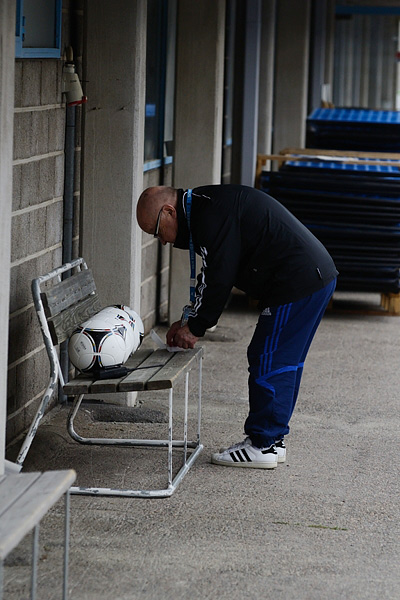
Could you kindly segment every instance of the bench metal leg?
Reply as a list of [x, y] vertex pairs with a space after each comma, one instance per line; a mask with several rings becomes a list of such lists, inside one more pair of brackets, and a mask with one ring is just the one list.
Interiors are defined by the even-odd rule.
[[189, 373], [186, 373], [185, 380], [185, 392], [184, 415], [184, 462], [186, 462], [187, 458], [187, 446], [188, 422], [187, 424], [188, 418], [188, 401], [189, 379]]
[[41, 298], [41, 291], [40, 287], [41, 283], [56, 276], [61, 280], [61, 273], [83, 264], [86, 269], [86, 263], [80, 258], [44, 276], [34, 279], [32, 283], [32, 294], [36, 311], [41, 327], [44, 342], [50, 362], [50, 379], [46, 390], [42, 398], [34, 418], [26, 435], [15, 463], [22, 466], [28, 452], [33, 441], [39, 426], [52, 397], [57, 387], [58, 381], [64, 386], [64, 380], [57, 354], [52, 340], [45, 312]]
[[65, 495], [65, 519], [64, 542], [64, 557], [63, 580], [63, 600], [67, 600], [68, 596], [68, 578], [69, 572], [68, 568], [69, 562], [69, 548], [70, 526], [70, 491], [68, 490]]
[[52, 370], [50, 382], [36, 412], [35, 416], [32, 422], [21, 446], [16, 462], [17, 465], [22, 466], [28, 452], [33, 441], [41, 421], [55, 390], [58, 380], [56, 372]]
[[4, 576], [4, 559], [0, 560], [0, 600], [3, 600], [3, 594]]
[[33, 533], [32, 554], [32, 562], [31, 585], [31, 600], [36, 600], [37, 576], [38, 557], [39, 541], [39, 524], [34, 527]]
[[[128, 438], [124, 439], [118, 438], [87, 438], [80, 435], [75, 429], [74, 424], [74, 420], [81, 404], [84, 394], [75, 397], [73, 406], [68, 417], [68, 422], [67, 426], [68, 432], [73, 439], [83, 445], [104, 445], [127, 446], [140, 446], [144, 447], [148, 446], [167, 447], [169, 446], [169, 439], [165, 440], [141, 439], [132, 439]], [[183, 447], [184, 444], [184, 440], [173, 440], [171, 444], [175, 447]], [[198, 445], [195, 441], [187, 443], [188, 447], [194, 448]]]
[[201, 432], [201, 411], [202, 389], [202, 360], [201, 356], [198, 360], [199, 364], [199, 370], [198, 397], [198, 405], [197, 428], [197, 443], [200, 444]]
[[[132, 447], [166, 447], [168, 452], [168, 487], [164, 489], [152, 490], [125, 490], [109, 488], [89, 487], [70, 487], [71, 494], [134, 497], [167, 497], [172, 495], [176, 488], [197, 458], [203, 447], [200, 440], [201, 414], [202, 358], [199, 358], [199, 382], [197, 410], [197, 441], [188, 441], [188, 409], [189, 387], [189, 372], [186, 373], [185, 386], [184, 413], [184, 423], [183, 440], [173, 439], [173, 387], [169, 391], [169, 401], [168, 436], [168, 440], [138, 439], [86, 438], [79, 435], [74, 428], [74, 420], [83, 399], [83, 395], [76, 396], [68, 420], [68, 431], [72, 438], [82, 444], [95, 445], [110, 445]], [[173, 477], [173, 448], [183, 448], [183, 463], [177, 474]], [[194, 451], [188, 457], [188, 448]]]
[[172, 431], [173, 423], [173, 417], [172, 413], [173, 407], [173, 388], [171, 388], [169, 392], [169, 415], [168, 438], [168, 489], [172, 489], [173, 475], [173, 460], [172, 453], [173, 443], [172, 445], [173, 439], [173, 429]]

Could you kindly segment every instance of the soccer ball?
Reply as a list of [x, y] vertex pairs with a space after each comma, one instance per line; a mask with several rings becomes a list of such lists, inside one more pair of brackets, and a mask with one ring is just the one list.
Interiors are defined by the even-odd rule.
[[116, 308], [122, 310], [128, 314], [130, 321], [130, 323], [134, 333], [134, 348], [132, 351], [132, 353], [136, 351], [140, 346], [143, 340], [144, 336], [144, 328], [143, 323], [139, 315], [134, 310], [129, 307], [125, 305], [119, 305], [121, 306], [116, 305]]
[[144, 334], [141, 319], [133, 310], [131, 315], [121, 307], [114, 306], [105, 308], [78, 327], [71, 335], [68, 348], [71, 362], [76, 368], [85, 373], [113, 366], [121, 366], [140, 345]]

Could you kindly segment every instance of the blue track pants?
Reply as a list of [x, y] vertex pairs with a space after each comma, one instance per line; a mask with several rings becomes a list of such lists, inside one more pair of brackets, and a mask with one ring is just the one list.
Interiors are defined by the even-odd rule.
[[336, 286], [336, 279], [323, 289], [296, 302], [267, 309], [261, 314], [247, 352], [249, 367], [249, 414], [245, 424], [245, 431], [256, 447], [268, 447], [289, 432], [289, 422], [293, 412], [298, 395], [305, 359], [313, 338]]

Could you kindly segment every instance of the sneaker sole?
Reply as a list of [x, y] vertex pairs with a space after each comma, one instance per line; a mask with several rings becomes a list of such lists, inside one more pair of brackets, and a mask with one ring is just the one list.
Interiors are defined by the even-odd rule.
[[245, 468], [272, 469], [277, 468], [278, 462], [269, 463], [251, 462], [241, 462], [223, 461], [215, 459], [211, 456], [211, 463], [217, 465], [230, 467]]
[[280, 463], [284, 463], [286, 460], [286, 456], [281, 456], [283, 457], [278, 457], [278, 458], [277, 462]]

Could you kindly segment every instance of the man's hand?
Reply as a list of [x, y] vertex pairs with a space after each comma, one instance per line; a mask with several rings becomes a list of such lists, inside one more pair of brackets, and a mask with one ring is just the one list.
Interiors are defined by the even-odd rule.
[[186, 349], [194, 347], [199, 338], [193, 335], [190, 331], [188, 325], [181, 327], [181, 321], [176, 321], [178, 322], [173, 323], [166, 335], [167, 343], [168, 346], [175, 346], [180, 347]]

